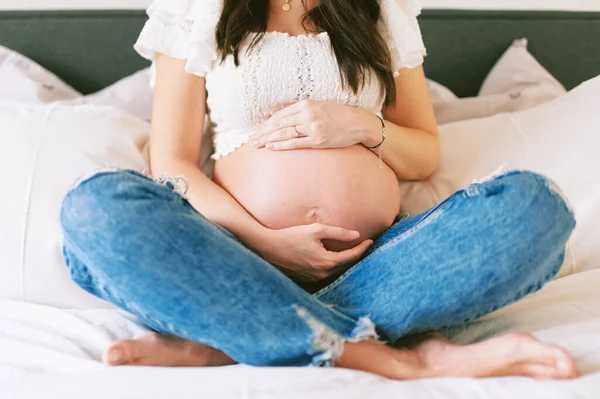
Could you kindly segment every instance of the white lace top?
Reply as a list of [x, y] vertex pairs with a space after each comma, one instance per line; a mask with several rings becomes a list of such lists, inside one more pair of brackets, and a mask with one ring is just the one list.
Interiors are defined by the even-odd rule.
[[[149, 18], [135, 46], [136, 52], [153, 61], [157, 52], [174, 58], [187, 60], [186, 71], [199, 76], [205, 76], [208, 95], [207, 104], [214, 127], [214, 160], [231, 153], [246, 143], [254, 132], [255, 126], [286, 106], [307, 98], [345, 104], [370, 110], [374, 113], [380, 113], [385, 96], [378, 79], [372, 79], [357, 95], [350, 89], [343, 89], [338, 64], [327, 33], [312, 35], [293, 36], [279, 32], [269, 32], [248, 55], [245, 50], [239, 53], [240, 66], [236, 68], [232, 55], [222, 63], [218, 59], [215, 29], [221, 15], [223, 0], [155, 0], [147, 10]], [[387, 40], [391, 53], [394, 71], [421, 65], [426, 52], [416, 17], [421, 13], [420, 0], [379, 0], [382, 8], [380, 31]], [[246, 41], [245, 46], [251, 41], [250, 36]]]

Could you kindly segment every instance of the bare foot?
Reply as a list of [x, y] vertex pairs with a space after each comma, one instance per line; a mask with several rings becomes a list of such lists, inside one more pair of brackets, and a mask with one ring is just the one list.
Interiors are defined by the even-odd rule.
[[122, 340], [115, 343], [104, 353], [103, 360], [105, 364], [113, 366], [122, 365], [158, 366], [169, 367], [212, 367], [236, 364], [235, 362], [221, 351], [205, 345], [173, 337], [163, 336], [156, 333], [148, 333], [135, 340]]
[[342, 367], [367, 371], [389, 378], [403, 380], [410, 379], [444, 377], [465, 377], [478, 378], [512, 376], [523, 376], [541, 379], [565, 379], [579, 377], [579, 372], [573, 359], [567, 352], [557, 346], [544, 344], [532, 336], [524, 333], [514, 333], [470, 345], [462, 346], [454, 345], [439, 336], [431, 337], [413, 349], [396, 349], [372, 342], [364, 342], [356, 344], [346, 344], [344, 354], [337, 364]]

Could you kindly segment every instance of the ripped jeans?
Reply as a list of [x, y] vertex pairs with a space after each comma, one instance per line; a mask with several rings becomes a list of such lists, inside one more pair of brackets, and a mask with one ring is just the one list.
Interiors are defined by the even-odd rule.
[[510, 172], [470, 186], [429, 211], [395, 224], [379, 238], [359, 262], [327, 287], [311, 295], [243, 244], [231, 233], [203, 217], [170, 185], [159, 184], [135, 171], [100, 172], [82, 181], [70, 191], [63, 202], [61, 221], [64, 231], [64, 255], [73, 280], [85, 290], [132, 313], [151, 329], [208, 345], [221, 350], [238, 362], [258, 366], [332, 365], [342, 354], [344, 343], [377, 338], [390, 342], [407, 335], [437, 330], [471, 321], [516, 301], [540, 288], [559, 271], [563, 262], [566, 244], [575, 225], [573, 216], [564, 200], [544, 177], [530, 172]]

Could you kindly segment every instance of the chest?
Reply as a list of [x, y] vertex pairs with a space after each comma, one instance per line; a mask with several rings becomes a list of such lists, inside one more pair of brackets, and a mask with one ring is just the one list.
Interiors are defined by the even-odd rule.
[[340, 103], [351, 106], [365, 108], [377, 113], [380, 109], [384, 97], [378, 80], [369, 78], [363, 89], [356, 93], [343, 85], [337, 60], [326, 33], [315, 35], [290, 36], [284, 33], [272, 32], [266, 34], [250, 52], [242, 50], [239, 56], [239, 66], [235, 65], [233, 57], [229, 57], [221, 63], [216, 65], [206, 78], [206, 85], [208, 93], [208, 103], [213, 121], [219, 125], [227, 124], [231, 127], [249, 127], [261, 122], [277, 111], [291, 104], [307, 99], [312, 99]]

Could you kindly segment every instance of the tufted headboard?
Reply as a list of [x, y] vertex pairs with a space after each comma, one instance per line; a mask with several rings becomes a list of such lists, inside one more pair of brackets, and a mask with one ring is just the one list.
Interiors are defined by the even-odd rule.
[[[569, 89], [588, 79], [600, 74], [600, 13], [566, 12], [426, 10], [420, 18], [423, 33], [429, 54], [425, 67], [429, 77], [442, 83], [461, 96], [475, 95], [487, 73], [513, 40], [524, 37], [529, 39], [530, 51]], [[144, 11], [0, 11], [0, 44], [22, 53], [38, 62], [84, 93], [93, 92], [146, 66], [147, 62], [133, 51], [132, 46], [146, 19]]]

